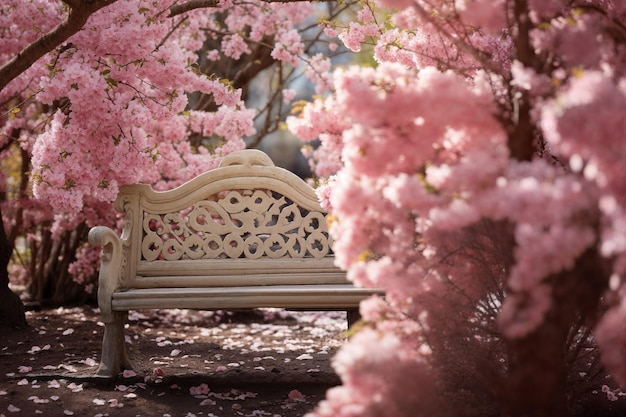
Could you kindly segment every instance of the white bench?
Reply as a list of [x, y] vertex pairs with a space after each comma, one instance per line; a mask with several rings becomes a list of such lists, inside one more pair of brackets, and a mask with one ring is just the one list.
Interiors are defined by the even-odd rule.
[[205, 173], [170, 191], [156, 192], [148, 184], [123, 185], [115, 202], [115, 209], [125, 215], [121, 238], [109, 227], [95, 226], [89, 233], [89, 243], [103, 247], [99, 279], [98, 300], [102, 320], [105, 325], [100, 366], [96, 372], [97, 376], [112, 377], [131, 366], [126, 353], [124, 327], [129, 310], [179, 308], [208, 310], [227, 309], [246, 309], [267, 307], [316, 310], [347, 310], [349, 323], [357, 318], [359, 301], [373, 294], [372, 290], [357, 288], [347, 281], [345, 273], [334, 266], [325, 215], [312, 188], [291, 172], [275, 166], [267, 155], [257, 150], [244, 150], [226, 156], [219, 168]]

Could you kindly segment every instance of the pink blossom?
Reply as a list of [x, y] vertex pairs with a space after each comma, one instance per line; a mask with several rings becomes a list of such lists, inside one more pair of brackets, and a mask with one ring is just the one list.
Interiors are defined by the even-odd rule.
[[406, 8], [411, 7], [412, 3], [412, 1], [408, 0], [379, 0], [377, 3], [381, 6], [386, 8], [397, 9], [402, 9]]
[[289, 104], [293, 99], [296, 95], [297, 93], [295, 90], [291, 89], [284, 89], [283, 91], [282, 89], [283, 102], [284, 100], [285, 104]]
[[304, 52], [304, 46], [298, 33], [294, 30], [287, 30], [282, 32], [278, 35], [276, 44], [271, 53], [272, 57], [278, 60], [289, 62], [292, 66], [298, 66], [300, 58]]
[[310, 58], [305, 73], [308, 79], [315, 83], [316, 87], [316, 94], [322, 94], [332, 89], [332, 75], [330, 71], [331, 67], [331, 60], [319, 53]]
[[[348, 48], [354, 52], [359, 52], [361, 49], [361, 44], [365, 42], [367, 36], [375, 36], [380, 34], [380, 30], [377, 24], [373, 23], [369, 17], [366, 21], [370, 23], [363, 24], [355, 22], [350, 22], [347, 29], [341, 32], [338, 37], [344, 44]], [[364, 16], [368, 16], [366, 13]]]
[[326, 25], [324, 28], [324, 32], [328, 37], [333, 38], [338, 36], [338, 32], [332, 26]]
[[479, 28], [489, 33], [498, 33], [506, 26], [505, 2], [501, 0], [455, 0], [455, 6], [457, 11], [464, 22], [474, 27]]
[[233, 34], [227, 36], [222, 46], [222, 50], [225, 55], [236, 60], [240, 58], [242, 54], [247, 54], [251, 52], [248, 46], [242, 37], [238, 34]]
[[531, 91], [536, 95], [542, 95], [548, 92], [551, 86], [551, 81], [547, 76], [536, 74], [532, 69], [523, 67], [523, 64], [516, 60], [511, 67], [511, 73], [513, 77], [511, 84], [518, 86], [522, 89]]
[[606, 313], [597, 327], [594, 335], [602, 349], [602, 362], [609, 368], [612, 376], [616, 378], [622, 385], [626, 380], [626, 363], [623, 358], [622, 352], [622, 348], [626, 342], [626, 336], [622, 325], [626, 308], [623, 301], [619, 305], [614, 307]]
[[545, 285], [538, 285], [529, 292], [517, 293], [507, 297], [502, 307], [498, 320], [500, 326], [504, 334], [510, 338], [520, 338], [525, 336], [537, 328], [543, 321], [545, 316], [551, 305], [551, 291], [549, 286]]

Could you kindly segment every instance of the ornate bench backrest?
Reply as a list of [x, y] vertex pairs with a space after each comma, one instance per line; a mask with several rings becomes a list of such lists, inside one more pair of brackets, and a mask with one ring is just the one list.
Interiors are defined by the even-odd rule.
[[304, 209], [283, 195], [268, 189], [254, 188], [256, 189], [229, 190], [196, 202], [191, 206], [182, 210], [167, 213], [144, 211], [142, 228], [143, 234], [141, 252], [141, 261], [196, 259], [243, 258], [256, 259], [264, 256], [275, 258], [287, 256], [295, 258], [310, 257], [323, 257], [329, 253], [328, 236], [323, 212]]
[[217, 169], [205, 173], [170, 191], [156, 192], [149, 185], [139, 184], [122, 187], [115, 204], [117, 210], [126, 214], [122, 239], [125, 257], [122, 280], [127, 286], [152, 286], [150, 279], [141, 280], [142, 276], [155, 276], [165, 268], [173, 275], [194, 275], [192, 268], [208, 271], [232, 268], [233, 261], [242, 260], [244, 265], [249, 260], [269, 260], [284, 266], [295, 264], [287, 259], [297, 260], [298, 264], [331, 256], [330, 241], [324, 212], [312, 188], [291, 172], [275, 166], [267, 155], [257, 150], [245, 150], [228, 155]]

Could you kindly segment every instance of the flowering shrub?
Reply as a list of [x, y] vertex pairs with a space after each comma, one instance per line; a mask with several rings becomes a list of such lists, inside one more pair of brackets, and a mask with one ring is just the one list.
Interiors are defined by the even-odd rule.
[[[507, 415], [568, 416], [578, 405], [572, 375], [592, 375], [592, 361], [583, 361], [581, 352], [594, 352], [593, 329], [609, 372], [619, 382], [625, 384], [622, 326], [616, 324], [624, 318], [624, 177], [618, 171], [624, 163], [624, 140], [626, 7], [613, 1], [383, 1], [365, 4], [359, 22], [339, 23], [334, 30], [349, 49], [359, 50], [363, 44], [371, 45], [377, 66], [339, 68], [333, 74], [331, 95], [316, 99], [288, 121], [291, 130], [304, 140], [319, 138], [322, 146], [308, 151], [317, 174], [331, 177], [321, 195], [334, 216], [331, 231], [338, 263], [359, 286], [384, 288], [386, 301], [362, 304], [361, 313], [370, 330], [354, 337], [334, 361], [343, 381], [313, 416], [416, 415], [437, 405], [437, 415]], [[380, 412], [395, 409], [412, 391], [419, 400], [402, 412]], [[423, 380], [428, 373], [444, 398], [419, 393], [431, 389]], [[375, 382], [383, 385], [385, 394], [377, 397], [367, 385]], [[409, 351], [415, 367], [402, 366]], [[404, 340], [407, 327], [413, 335]]]

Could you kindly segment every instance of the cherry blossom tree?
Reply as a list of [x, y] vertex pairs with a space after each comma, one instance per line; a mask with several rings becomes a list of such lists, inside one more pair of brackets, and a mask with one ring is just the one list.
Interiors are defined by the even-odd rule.
[[[626, 3], [607, 0], [435, 0], [383, 0], [365, 3], [355, 22], [327, 22], [327, 31], [354, 51], [371, 50], [377, 66], [340, 68], [334, 71], [328, 94], [306, 105], [298, 116], [288, 119], [290, 129], [303, 140], [321, 139], [321, 146], [309, 152], [316, 172], [328, 180], [319, 192], [333, 215], [332, 232], [338, 263], [359, 286], [384, 288], [386, 300], [372, 299], [360, 305], [365, 324], [334, 360], [344, 385], [330, 390], [313, 416], [456, 415], [563, 416], [575, 414], [578, 405], [573, 381], [603, 372], [595, 359], [585, 356], [599, 344], [602, 361], [616, 382], [626, 385], [626, 357], [624, 353], [625, 204], [626, 184], [622, 171], [625, 161], [626, 57]], [[610, 400], [618, 398], [616, 388], [605, 386]]]
[[[90, 288], [99, 253], [84, 245], [90, 225], [118, 222], [110, 204], [122, 184], [146, 182], [159, 189], [170, 188], [218, 164], [222, 156], [246, 146], [246, 137], [255, 143], [278, 128], [293, 94], [288, 83], [300, 76], [316, 77], [328, 59], [313, 58], [321, 30], [310, 33], [318, 13], [330, 19], [347, 6], [316, 9], [308, 2], [181, 0], [31, 0], [26, 1], [8, 0], [0, 8], [0, 149], [4, 162], [1, 181], [4, 191], [2, 211], [5, 230], [2, 248], [7, 261], [18, 237], [25, 237], [31, 261], [21, 273], [30, 275], [30, 294], [39, 299], [52, 293], [57, 303], [79, 290], [74, 281]], [[248, 108], [245, 102], [250, 81], [270, 66], [273, 72], [270, 98], [261, 109]], [[0, 282], [4, 296], [13, 298], [4, 275]], [[19, 160], [18, 168], [7, 169], [11, 160]], [[14, 310], [4, 301], [0, 308]], [[262, 128], [254, 137], [259, 120]]]

